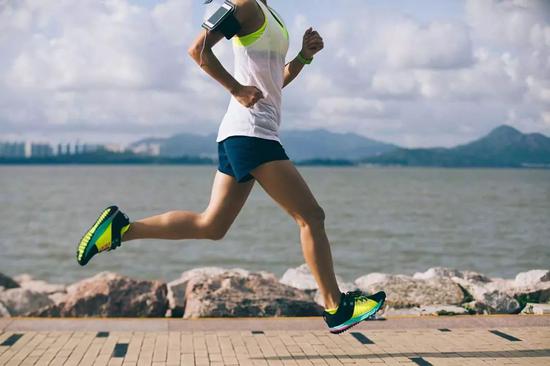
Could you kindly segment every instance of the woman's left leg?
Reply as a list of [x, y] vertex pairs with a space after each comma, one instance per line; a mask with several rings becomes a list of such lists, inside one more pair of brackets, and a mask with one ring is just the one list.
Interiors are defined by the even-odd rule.
[[292, 216], [299, 225], [302, 250], [306, 261], [318, 285], [325, 304], [325, 308], [336, 308], [339, 304], [341, 294], [335, 276], [330, 246], [324, 227], [324, 212], [315, 199], [307, 184], [301, 176], [291, 161], [287, 160], [279, 160], [266, 163], [261, 165], [250, 172], [268, 194]]

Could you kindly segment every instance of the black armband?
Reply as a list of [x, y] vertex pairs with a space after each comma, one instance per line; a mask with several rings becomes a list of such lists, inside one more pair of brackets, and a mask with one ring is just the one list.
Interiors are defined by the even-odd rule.
[[202, 27], [210, 31], [213, 30], [221, 32], [227, 39], [230, 39], [238, 33], [241, 28], [241, 26], [234, 14], [235, 10], [235, 5], [228, 0], [226, 0], [222, 6], [208, 19], [202, 24]]

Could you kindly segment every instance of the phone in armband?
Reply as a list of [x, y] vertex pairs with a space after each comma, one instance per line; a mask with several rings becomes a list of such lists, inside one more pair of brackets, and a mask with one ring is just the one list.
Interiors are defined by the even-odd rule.
[[202, 23], [202, 27], [210, 31], [214, 30], [220, 32], [228, 39], [230, 39], [238, 33], [241, 27], [238, 21], [234, 15], [235, 10], [235, 6], [230, 0], [226, 0], [222, 6], [209, 18]]

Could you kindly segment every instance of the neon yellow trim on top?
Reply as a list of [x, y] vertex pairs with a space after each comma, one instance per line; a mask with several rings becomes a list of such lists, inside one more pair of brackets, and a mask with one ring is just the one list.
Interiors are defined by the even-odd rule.
[[286, 26], [279, 14], [272, 8], [268, 6], [268, 8], [272, 14], [279, 24], [280, 27], [282, 28], [284, 35], [288, 41], [289, 39], [289, 34]]
[[263, 34], [267, 26], [268, 21], [267, 17], [264, 12], [264, 17], [265, 19], [263, 25], [256, 31], [252, 33], [239, 37], [235, 36], [232, 41], [237, 45], [242, 46], [244, 47], [249, 46], [259, 39]]

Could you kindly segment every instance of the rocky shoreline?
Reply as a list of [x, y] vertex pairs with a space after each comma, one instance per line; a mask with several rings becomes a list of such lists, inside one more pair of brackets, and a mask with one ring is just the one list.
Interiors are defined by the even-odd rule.
[[[23, 316], [50, 317], [173, 317], [177, 318], [230, 317], [319, 316], [324, 308], [316, 284], [306, 265], [298, 267], [287, 270], [280, 279], [268, 272], [252, 272], [242, 269], [227, 269], [216, 267], [202, 267], [183, 272], [179, 278], [167, 283], [159, 281], [139, 280], [109, 272], [102, 272], [93, 277], [68, 285], [47, 283], [33, 278], [25, 273], [12, 278], [0, 273], [0, 317]], [[479, 314], [550, 314], [550, 270], [533, 270], [520, 273], [513, 279], [492, 278], [476, 272], [437, 267], [410, 276], [378, 273], [370, 273], [350, 282], [337, 278], [342, 292], [360, 289], [369, 294], [383, 289], [388, 294], [386, 307], [383, 315], [456, 315]]]

